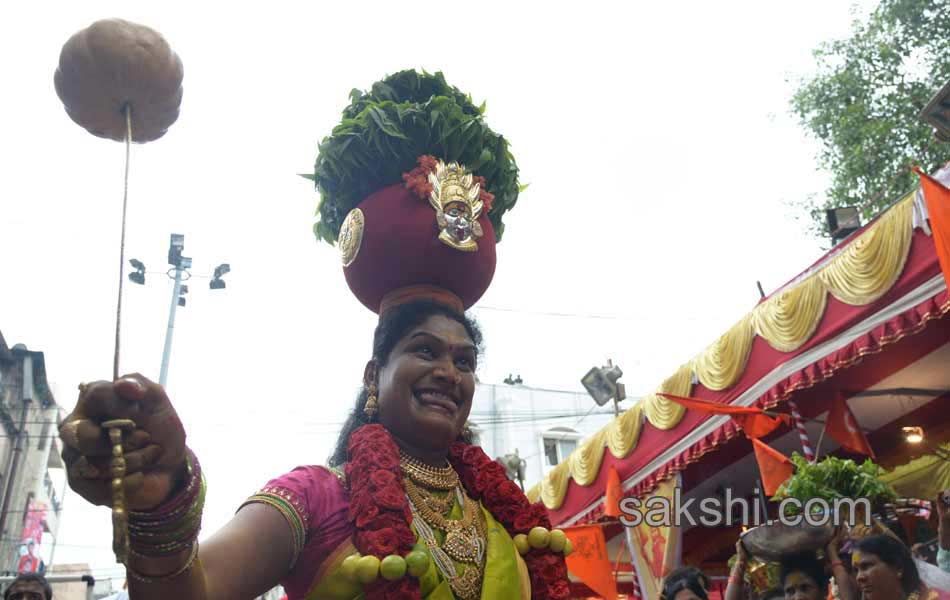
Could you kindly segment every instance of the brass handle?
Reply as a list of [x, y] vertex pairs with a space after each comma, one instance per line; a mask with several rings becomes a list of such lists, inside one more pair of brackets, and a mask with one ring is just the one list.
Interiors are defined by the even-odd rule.
[[107, 428], [112, 446], [111, 472], [113, 536], [113, 549], [118, 563], [127, 564], [129, 549], [128, 516], [124, 493], [123, 480], [126, 473], [126, 463], [122, 446], [123, 436], [123, 431], [131, 431], [135, 429], [134, 421], [127, 419], [114, 419], [102, 423], [102, 427]]

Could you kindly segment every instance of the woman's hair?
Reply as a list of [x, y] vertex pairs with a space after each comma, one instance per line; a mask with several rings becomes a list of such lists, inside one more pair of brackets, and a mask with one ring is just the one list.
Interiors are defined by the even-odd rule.
[[810, 553], [791, 556], [781, 561], [781, 569], [780, 580], [783, 588], [784, 588], [787, 577], [795, 572], [799, 572], [803, 573], [813, 580], [816, 584], [823, 597], [827, 590], [829, 583], [829, 578], [825, 571], [823, 564], [819, 561], [815, 555]]
[[[480, 354], [482, 345], [482, 334], [476, 322], [445, 305], [431, 300], [418, 300], [396, 306], [382, 313], [374, 334], [372, 358], [380, 369], [387, 364], [393, 349], [409, 332], [423, 323], [432, 316], [441, 315], [462, 324]], [[334, 451], [327, 464], [332, 467], [339, 466], [347, 461], [348, 445], [351, 434], [367, 422], [363, 411], [368, 397], [368, 390], [364, 384], [357, 396], [355, 406], [343, 426]], [[464, 431], [462, 440], [471, 442]]]
[[909, 550], [902, 542], [889, 535], [882, 534], [865, 537], [856, 543], [854, 550], [862, 553], [873, 554], [877, 556], [884, 562], [892, 567], [903, 571], [901, 582], [904, 592], [908, 594], [918, 591], [921, 585], [920, 574]]
[[695, 567], [689, 566], [684, 566], [673, 570], [665, 579], [661, 596], [665, 600], [673, 600], [677, 593], [685, 589], [689, 589], [699, 597], [704, 599], [708, 598], [706, 590], [711, 586], [708, 577], [701, 571]]

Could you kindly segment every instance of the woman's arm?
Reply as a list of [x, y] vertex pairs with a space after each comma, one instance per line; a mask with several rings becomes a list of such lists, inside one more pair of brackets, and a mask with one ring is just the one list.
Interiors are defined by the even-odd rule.
[[748, 559], [748, 555], [741, 540], [736, 543], [737, 559], [730, 574], [724, 598], [724, 600], [741, 600], [743, 596], [744, 584], [744, 575]]
[[849, 571], [840, 558], [839, 549], [840, 544], [844, 537], [844, 531], [840, 529], [829, 543], [826, 549], [826, 554], [831, 564], [832, 572], [838, 591], [838, 596], [840, 600], [859, 600], [859, 594], [854, 581]]
[[277, 509], [265, 504], [255, 503], [244, 506], [228, 524], [200, 545], [198, 553], [191, 566], [179, 575], [168, 578], [187, 566], [192, 551], [188, 550], [172, 557], [160, 558], [146, 558], [136, 555], [130, 556], [129, 571], [130, 594], [137, 600], [251, 600], [277, 585], [288, 572], [294, 556], [293, 532], [285, 518]]
[[938, 547], [937, 562], [939, 567], [946, 572], [950, 572], [950, 507], [943, 501], [943, 494], [950, 494], [950, 490], [938, 495], [934, 506], [938, 516]]

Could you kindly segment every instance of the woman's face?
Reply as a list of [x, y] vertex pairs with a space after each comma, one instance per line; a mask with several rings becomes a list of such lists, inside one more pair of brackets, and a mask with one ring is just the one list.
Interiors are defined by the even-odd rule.
[[825, 597], [824, 590], [820, 590], [818, 584], [812, 577], [801, 571], [792, 571], [785, 579], [783, 586], [786, 600], [823, 600]]
[[394, 347], [385, 366], [378, 371], [379, 420], [394, 436], [410, 446], [431, 451], [444, 451], [457, 439], [470, 413], [475, 384], [475, 374], [477, 351], [465, 328], [461, 323], [442, 315], [433, 315], [419, 326], [411, 330]]
[[885, 600], [900, 599], [905, 597], [901, 581], [904, 574], [882, 560], [879, 556], [869, 553], [855, 552], [852, 556], [852, 561], [855, 571], [857, 584], [862, 594], [862, 600]]

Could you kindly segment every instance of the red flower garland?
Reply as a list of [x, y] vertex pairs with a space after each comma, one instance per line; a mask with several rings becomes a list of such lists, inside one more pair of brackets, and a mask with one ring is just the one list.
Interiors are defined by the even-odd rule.
[[[374, 424], [363, 426], [351, 434], [348, 445], [349, 459], [345, 469], [347, 482], [350, 489], [350, 501], [348, 517], [355, 527], [354, 544], [362, 555], [373, 555], [381, 560], [389, 554], [407, 555], [415, 543], [415, 537], [410, 526], [412, 516], [402, 479], [399, 458], [399, 448], [383, 426]], [[421, 600], [421, 592], [418, 579], [406, 577], [391, 582], [381, 577], [364, 589], [367, 600]]]
[[[373, 555], [381, 559], [390, 554], [407, 555], [416, 540], [410, 526], [412, 516], [402, 479], [399, 463], [399, 448], [383, 425], [373, 424], [363, 426], [351, 435], [348, 446], [349, 460], [346, 466], [346, 476], [350, 491], [349, 518], [356, 530], [353, 542], [362, 555]], [[485, 454], [480, 447], [458, 442], [449, 447], [449, 461], [457, 472], [464, 488], [473, 499], [480, 500], [485, 507], [512, 535], [527, 533], [534, 527], [551, 527], [547, 512], [541, 503], [532, 505], [518, 486], [508, 479], [504, 468]], [[563, 555], [549, 550], [532, 549], [524, 558], [530, 574], [533, 599], [566, 600], [569, 596], [567, 570]], [[421, 600], [421, 590], [417, 578], [405, 577], [392, 582], [380, 578], [364, 590], [367, 600]]]
[[[417, 158], [418, 166], [411, 171], [402, 175], [406, 188], [411, 191], [422, 200], [427, 200], [432, 192], [432, 186], [428, 180], [428, 176], [436, 170], [437, 159], [430, 155], [422, 155]], [[486, 190], [487, 181], [483, 176], [473, 175], [473, 183], [479, 184], [479, 198], [482, 202], [486, 214], [491, 211], [494, 198], [494, 195]]]

